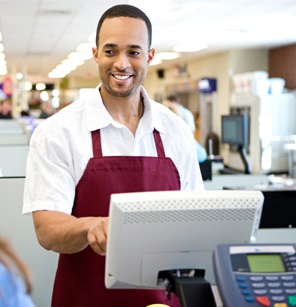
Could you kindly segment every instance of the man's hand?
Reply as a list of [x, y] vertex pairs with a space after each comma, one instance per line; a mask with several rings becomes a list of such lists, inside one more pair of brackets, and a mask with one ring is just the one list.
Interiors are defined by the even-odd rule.
[[89, 231], [87, 237], [89, 243], [91, 247], [97, 254], [102, 255], [106, 255], [107, 236], [108, 226], [108, 217], [102, 217], [94, 219], [90, 226]]

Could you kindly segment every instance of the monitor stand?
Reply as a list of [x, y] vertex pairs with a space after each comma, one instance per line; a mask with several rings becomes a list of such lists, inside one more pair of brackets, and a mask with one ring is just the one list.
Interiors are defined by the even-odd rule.
[[239, 146], [238, 149], [238, 151], [243, 162], [244, 167], [245, 171], [244, 173], [246, 174], [250, 174], [251, 173], [250, 170], [249, 161], [248, 161], [246, 152], [245, 147], [241, 146]]
[[163, 271], [159, 273], [159, 278], [164, 279], [166, 290], [167, 297], [170, 298], [171, 292], [175, 293], [179, 299], [180, 305], [183, 307], [216, 307], [215, 300], [212, 291], [211, 284], [204, 279], [205, 271], [206, 270], [184, 269], [180, 270], [173, 270]]

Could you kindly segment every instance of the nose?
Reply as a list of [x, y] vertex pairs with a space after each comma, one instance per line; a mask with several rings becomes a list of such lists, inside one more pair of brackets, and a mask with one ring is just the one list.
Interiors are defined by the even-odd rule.
[[129, 67], [130, 67], [130, 63], [128, 55], [127, 55], [124, 53], [119, 53], [117, 57], [116, 58], [114, 65], [118, 70], [124, 70]]

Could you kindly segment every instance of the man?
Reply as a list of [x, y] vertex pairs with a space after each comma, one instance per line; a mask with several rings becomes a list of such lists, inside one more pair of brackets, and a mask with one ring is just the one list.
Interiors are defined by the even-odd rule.
[[12, 113], [12, 109], [11, 102], [7, 99], [6, 99], [0, 103], [0, 119], [11, 119], [13, 118]]
[[[165, 105], [172, 111], [183, 119], [187, 125], [188, 125], [194, 135], [196, 128], [195, 121], [192, 112], [181, 105], [177, 96], [175, 95], [169, 95], [163, 103]], [[204, 162], [207, 158], [207, 152], [205, 148], [195, 139], [196, 149], [198, 160], [199, 164], [200, 163]]]
[[172, 94], [168, 96], [167, 96], [165, 102], [164, 100], [164, 104], [173, 109], [174, 109], [177, 114], [182, 117], [182, 118], [187, 124], [190, 128], [193, 133], [195, 132], [196, 128], [194, 116], [192, 112], [184, 107], [179, 101], [179, 99], [176, 95]]
[[154, 57], [154, 50], [150, 49], [151, 39], [151, 24], [146, 15], [134, 6], [126, 5], [117, 5], [106, 11], [98, 23], [96, 43], [97, 47], [93, 49], [94, 59], [97, 63], [101, 83], [88, 98], [73, 103], [46, 120], [36, 128], [32, 137], [28, 159], [23, 213], [32, 212], [36, 234], [41, 245], [45, 248], [60, 253], [59, 262], [53, 291], [52, 306], [71, 307], [75, 306], [100, 307], [126, 306], [141, 307], [155, 303], [167, 303], [171, 306], [178, 306], [178, 300], [174, 297], [168, 302], [163, 291], [139, 290], [107, 290], [104, 285], [104, 274], [108, 219], [109, 201], [111, 193], [167, 190], [190, 190], [203, 189], [203, 184], [197, 162], [193, 137], [186, 124], [165, 107], [150, 100], [141, 84], [146, 76], [147, 67]]

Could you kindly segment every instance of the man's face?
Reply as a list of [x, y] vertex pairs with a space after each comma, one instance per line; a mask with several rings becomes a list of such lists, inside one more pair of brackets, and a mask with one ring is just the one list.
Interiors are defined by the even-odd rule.
[[152, 61], [154, 54], [154, 50], [148, 50], [148, 32], [144, 20], [126, 17], [119, 17], [106, 19], [103, 23], [99, 35], [98, 47], [93, 49], [94, 58], [98, 65], [99, 74], [102, 84], [101, 91], [102, 95], [106, 92], [112, 96], [121, 97], [128, 97], [137, 92], [146, 75], [148, 64]]

